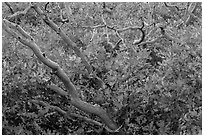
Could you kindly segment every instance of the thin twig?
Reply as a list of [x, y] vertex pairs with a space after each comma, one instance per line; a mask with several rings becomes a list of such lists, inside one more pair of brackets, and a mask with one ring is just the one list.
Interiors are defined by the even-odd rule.
[[31, 9], [31, 5], [29, 5], [25, 10], [21, 11], [19, 11], [7, 17], [10, 19], [20, 15], [24, 15]]
[[13, 15], [14, 13], [14, 12], [9, 2], [4, 2], [8, 7], [10, 10]]

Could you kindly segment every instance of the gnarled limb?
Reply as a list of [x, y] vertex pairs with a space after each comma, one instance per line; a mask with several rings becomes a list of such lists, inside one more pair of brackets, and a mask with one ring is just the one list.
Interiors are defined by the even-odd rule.
[[[100, 117], [101, 119], [110, 129], [115, 130], [117, 129], [117, 126], [111, 119], [108, 115], [105, 110], [98, 106], [95, 106], [81, 100], [78, 95], [75, 87], [66, 74], [59, 65], [55, 62], [51, 60], [44, 56], [40, 49], [34, 41], [33, 39], [26, 39], [22, 37], [23, 35], [21, 36], [15, 32], [16, 31], [19, 33], [21, 33], [24, 31], [18, 31], [18, 28], [20, 28], [20, 26], [16, 24], [12, 23], [11, 24], [8, 20], [4, 19], [2, 24], [5, 31], [15, 38], [23, 44], [31, 48], [36, 56], [46, 65], [52, 69], [53, 71], [59, 78], [64, 84], [66, 88], [69, 93], [71, 100], [71, 104], [83, 111], [87, 112], [88, 113], [94, 114]], [[15, 31], [10, 29], [15, 27]], [[62, 91], [58, 93], [65, 93]], [[22, 30], [22, 29], [23, 28], [19, 29]]]
[[46, 13], [45, 13], [35, 4], [31, 6], [40, 16], [47, 25], [51, 28], [66, 42], [67, 46], [74, 50], [75, 54], [80, 57], [88, 72], [90, 74], [96, 78], [98, 84], [101, 84], [97, 86], [100, 86], [98, 87], [104, 88], [105, 84], [94, 72], [93, 74], [93, 70], [91, 66], [88, 62], [85, 56], [80, 50], [77, 46], [76, 43], [75, 43], [65, 34], [61, 28], [56, 25], [52, 20], [50, 20]]

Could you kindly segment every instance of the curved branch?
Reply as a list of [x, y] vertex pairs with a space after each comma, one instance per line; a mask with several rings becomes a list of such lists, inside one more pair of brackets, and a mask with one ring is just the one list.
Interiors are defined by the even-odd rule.
[[99, 126], [103, 126], [103, 124], [100, 124], [102, 123], [96, 121], [92, 119], [90, 119], [86, 117], [76, 114], [68, 112], [67, 112], [56, 106], [51, 105], [43, 101], [35, 100], [31, 100], [30, 102], [37, 104], [39, 104], [43, 106], [48, 107], [51, 109], [55, 110], [56, 111], [62, 115], [66, 118], [69, 116], [72, 117], [78, 118], [83, 120], [89, 123]]
[[[95, 106], [81, 100], [80, 99], [77, 93], [77, 91], [75, 87], [66, 74], [60, 67], [56, 62], [52, 61], [44, 56], [40, 49], [34, 41], [29, 39], [30, 40], [25, 39], [20, 36], [15, 32], [11, 30], [6, 24], [8, 24], [9, 20], [8, 22], [5, 18], [2, 23], [5, 30], [7, 32], [23, 44], [31, 48], [36, 56], [46, 65], [52, 69], [54, 74], [56, 74], [59, 78], [64, 84], [71, 97], [71, 104], [83, 111], [94, 114], [100, 117], [105, 124], [111, 129], [113, 130], [117, 129], [117, 125], [113, 122], [106, 112], [105, 110], [98, 106]], [[15, 28], [15, 26], [17, 31], [18, 30], [16, 26], [18, 25], [14, 25], [14, 23], [12, 23], [8, 25], [8, 26], [13, 25], [12, 28]], [[59, 93], [67, 95], [65, 93], [58, 88], [60, 91]], [[21, 31], [18, 32], [21, 33]], [[19, 25], [18, 27], [20, 27]]]
[[5, 23], [10, 27], [14, 29], [17, 29], [19, 31], [21, 35], [27, 39], [31, 40], [35, 40], [25, 31], [17, 24], [11, 22], [7, 20], [4, 20]]
[[36, 4], [31, 6], [40, 16], [47, 25], [54, 30], [57, 34], [61, 36], [62, 39], [66, 42], [67, 46], [74, 50], [75, 54], [80, 57], [88, 72], [90, 74], [95, 77], [99, 84], [98, 86], [102, 88], [104, 88], [105, 84], [97, 75], [93, 73], [93, 70], [91, 66], [86, 59], [85, 55], [83, 54], [82, 53], [75, 43], [62, 31], [60, 27], [59, 27], [51, 20], [49, 18], [46, 13], [44, 13]]
[[9, 2], [5, 2], [4, 1], [5, 5], [7, 5], [10, 10], [13, 15], [14, 13], [13, 8], [11, 6]]
[[141, 28], [137, 28], [140, 30], [141, 34], [142, 34], [140, 39], [133, 42], [133, 45], [137, 45], [141, 43], [145, 38], [145, 32], [143, 31], [144, 23], [143, 21], [142, 25], [143, 24]]
[[15, 13], [9, 16], [8, 15], [9, 19], [10, 19], [20, 15], [24, 15], [31, 9], [31, 5], [30, 4], [27, 8], [22, 11], [15, 12]]
[[[105, 123], [108, 127], [109, 125], [109, 128], [112, 127], [111, 129], [116, 129], [116, 127], [112, 120], [110, 119], [106, 113], [107, 112], [100, 107], [96, 105], [87, 104], [89, 103], [83, 101], [78, 98], [71, 98], [70, 104], [71, 104], [83, 111], [90, 113], [92, 113], [98, 115], [100, 118], [101, 116], [102, 121], [103, 119]], [[49, 88], [63, 96], [67, 97], [67, 93], [63, 90], [55, 85], [51, 85], [50, 87], [49, 85]]]

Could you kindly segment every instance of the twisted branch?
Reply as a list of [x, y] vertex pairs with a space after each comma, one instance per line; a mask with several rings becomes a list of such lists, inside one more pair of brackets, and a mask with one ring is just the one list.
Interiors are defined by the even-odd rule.
[[85, 55], [83, 54], [77, 46], [76, 43], [75, 43], [65, 34], [63, 30], [61, 30], [61, 28], [56, 25], [52, 20], [50, 20], [46, 13], [45, 13], [35, 4], [34, 3], [31, 7], [36, 11], [47, 25], [51, 28], [66, 42], [67, 46], [74, 50], [75, 54], [80, 57], [88, 72], [90, 74], [96, 78], [99, 87], [104, 88], [105, 84], [94, 72], [93, 74], [93, 70], [91, 66], [86, 59]]
[[[55, 62], [51, 60], [44, 56], [40, 49], [34, 41], [33, 39], [26, 39], [22, 37], [25, 34], [22, 34], [23, 31], [19, 31], [17, 30], [22, 30], [19, 25], [12, 23], [5, 19], [3, 19], [2, 25], [5, 31], [15, 38], [23, 44], [31, 48], [36, 56], [46, 65], [52, 69], [54, 74], [56, 74], [59, 78], [64, 84], [70, 96], [71, 100], [71, 104], [83, 111], [84, 111], [87, 113], [91, 113], [96, 115], [100, 117], [103, 122], [111, 129], [113, 130], [117, 129], [117, 125], [112, 121], [108, 115], [105, 110], [98, 106], [95, 106], [81, 100], [78, 95], [75, 87], [61, 67]], [[56, 87], [54, 88], [57, 89], [58, 89], [60, 94], [64, 94], [67, 95], [63, 91]], [[21, 36], [14, 31], [10, 29], [12, 28], [18, 31], [22, 36]]]

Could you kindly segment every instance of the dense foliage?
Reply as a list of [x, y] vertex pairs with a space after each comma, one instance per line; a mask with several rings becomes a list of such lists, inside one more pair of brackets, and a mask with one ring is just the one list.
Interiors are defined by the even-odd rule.
[[[82, 100], [105, 108], [114, 121], [119, 125], [124, 134], [202, 134], [202, 74], [202, 25], [201, 21], [202, 15], [202, 10], [201, 3], [87, 3], [69, 3], [70, 12], [64, 13], [64, 19], [68, 17], [68, 21], [63, 23], [58, 20], [60, 11], [63, 8], [58, 5], [61, 3], [49, 3], [46, 8], [51, 19], [65, 31], [75, 43], [79, 42], [78, 47], [87, 57], [97, 76], [101, 78], [106, 84], [106, 88], [102, 90], [98, 90], [97, 84], [94, 79], [89, 77], [81, 60], [73, 51], [67, 48], [59, 36], [41, 20], [34, 10], [30, 10], [24, 15], [17, 16], [13, 21], [23, 27], [34, 39], [46, 56], [60, 65], [80, 92], [79, 93]], [[40, 62], [29, 48], [23, 45], [3, 30], [2, 47], [2, 134], [14, 134], [44, 134], [42, 135], [55, 134], [121, 134], [117, 132], [111, 132], [102, 127], [88, 123], [78, 117], [64, 117], [60, 114], [47, 107], [37, 104], [31, 102], [32, 99], [41, 100], [51, 105], [56, 106], [66, 111], [90, 118], [100, 122], [100, 120], [97, 116], [87, 114], [74, 107], [64, 98], [58, 95], [47, 87], [49, 84], [53, 83], [65, 89], [61, 81], [52, 73], [50, 69]], [[133, 30], [122, 31], [119, 36], [113, 29], [105, 27], [94, 28], [94, 26], [105, 24], [121, 30], [130, 26], [141, 26], [141, 19], [144, 23], [145, 41], [157, 40], [151, 43], [142, 45], [134, 45], [133, 42], [140, 37], [140, 32]], [[2, 12], [3, 19], [9, 16], [14, 12], [23, 11], [28, 5], [28, 3], [10, 3], [12, 10], [7, 5], [3, 3]], [[162, 29], [176, 40], [162, 37]], [[181, 17], [185, 15], [188, 9], [189, 15], [184, 22], [180, 21]], [[39, 3], [40, 9], [45, 9], [46, 3]], [[119, 49], [114, 48], [116, 44], [121, 38], [123, 40], [119, 44]], [[107, 10], [101, 11], [106, 6]]]

